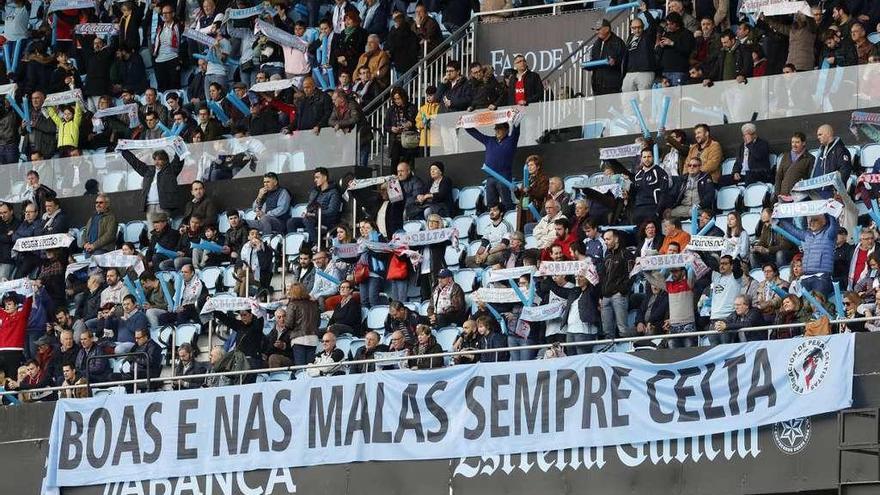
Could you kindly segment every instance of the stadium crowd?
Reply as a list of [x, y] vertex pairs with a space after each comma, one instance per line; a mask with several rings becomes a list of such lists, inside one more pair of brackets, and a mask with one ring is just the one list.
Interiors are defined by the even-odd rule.
[[[603, 350], [588, 343], [597, 339], [711, 330], [710, 344], [798, 336], [803, 328], [742, 333], [744, 327], [807, 322], [821, 327], [818, 316], [840, 312], [828, 298], [838, 282], [846, 317], [875, 315], [880, 281], [877, 227], [868, 215], [859, 216], [856, 232], [848, 232], [834, 213], [778, 223], [773, 208], [800, 198], [793, 189], [797, 181], [837, 172], [848, 190], [819, 189], [821, 197], [872, 205], [874, 191], [857, 177], [880, 166], [860, 161], [829, 125], [792, 133], [790, 149], [772, 150], [754, 124], [743, 125], [741, 143], [719, 143], [707, 125], [664, 132], [656, 158], [649, 139], [635, 161], [603, 161], [602, 174], [617, 181], [618, 188], [567, 187], [562, 177], [547, 177], [539, 154], [527, 158], [528, 181], [509, 190], [495, 175], [512, 182], [518, 125], [498, 124], [492, 137], [470, 128], [467, 133], [486, 147], [484, 162], [493, 172], [475, 199], [473, 186], [452, 183], [439, 160], [420, 173], [413, 168], [416, 149], [402, 146], [404, 132], [421, 128], [435, 113], [534, 103], [541, 95], [540, 79], [519, 56], [506, 82], [497, 81], [490, 67], [448, 65], [445, 79], [418, 112], [398, 87], [387, 120], [396, 175], [365, 184], [315, 168], [314, 187], [300, 210], [275, 173], [266, 173], [249, 211], [225, 210], [210, 194], [210, 180], [192, 182], [188, 198], [177, 185], [181, 159], [156, 150], [149, 165], [126, 149], [121, 155], [144, 179], [140, 199], [151, 227], [124, 241], [108, 195], [96, 194], [93, 214], [83, 226], [71, 225], [57, 197], [34, 170], [27, 173], [21, 219], [9, 203], [0, 204], [0, 280], [32, 279], [3, 294], [0, 321], [0, 366], [9, 390], [160, 375], [164, 363], [173, 362], [178, 388], [237, 383], [233, 378], [185, 379], [194, 374], [318, 363], [315, 376], [371, 371], [382, 364], [344, 365], [345, 360], [562, 342], [581, 344], [540, 353], [544, 357]], [[322, 34], [302, 52], [252, 32], [254, 17], [227, 19], [229, 6], [206, 0], [191, 15], [188, 4], [114, 4], [110, 10], [53, 11], [51, 30], [41, 22], [16, 43], [27, 44], [18, 69], [7, 74], [30, 99], [32, 119], [23, 123], [7, 99], [8, 157], [18, 154], [18, 128], [24, 132], [28, 159], [78, 155], [83, 148], [111, 147], [118, 138], [158, 138], [171, 126], [188, 142], [239, 135], [357, 128], [368, 87], [387, 88], [390, 68], [402, 74], [419, 56], [401, 59], [399, 38], [435, 46], [441, 34], [429, 13], [453, 4], [419, 4], [412, 21], [398, 11], [388, 32], [371, 32], [367, 25], [394, 6], [368, 1], [363, 23], [355, 6], [338, 1], [323, 19], [278, 3], [263, 17], [300, 39], [315, 24]], [[661, 27], [643, 3], [627, 43], [615, 38], [607, 22], [598, 24], [593, 59], [609, 58], [592, 79], [596, 93], [647, 88], [654, 84], [702, 83], [820, 67], [876, 61], [876, 48], [864, 49], [864, 32], [878, 14], [873, 2], [839, 2], [789, 21], [762, 19], [735, 28], [707, 13], [728, 1], [695, 2], [691, 8], [673, 0]], [[490, 282], [492, 271], [534, 266], [553, 261], [587, 261], [575, 275], [542, 276], [527, 268], [511, 279], [529, 301], [487, 303], [477, 288], [508, 287], [508, 279]], [[209, 350], [208, 361], [197, 360], [205, 302], [225, 292], [270, 303], [239, 311], [210, 313], [226, 342]], [[705, 270], [679, 266], [636, 273], [640, 257], [693, 252]], [[40, 252], [12, 250], [19, 239], [73, 230], [77, 243]], [[81, 83], [83, 100], [63, 108], [42, 108], [43, 87], [62, 92]], [[457, 355], [453, 363], [535, 359], [537, 350]], [[108, 39], [72, 33], [74, 25], [98, 20], [119, 22], [119, 32]], [[126, 114], [94, 118], [94, 111], [113, 107], [115, 97], [138, 106], [142, 126], [131, 127]], [[562, 314], [542, 321], [523, 320], [524, 305], [563, 304]], [[412, 231], [440, 230], [431, 242], [411, 247], [386, 243]], [[182, 31], [194, 25], [216, 40], [205, 56]], [[689, 251], [691, 235], [723, 238], [721, 251]], [[284, 90], [253, 93], [250, 86], [274, 79], [295, 81]], [[397, 365], [423, 370], [450, 364], [442, 358], [421, 358]], [[871, 324], [827, 325], [812, 331], [866, 331]], [[758, 191], [758, 202], [728, 201], [733, 191]], [[23, 2], [7, 6], [6, 24], [20, 21], [18, 12]], [[665, 340], [667, 346], [696, 346], [696, 338]], [[732, 169], [724, 171], [724, 149], [736, 149]], [[339, 49], [322, 65], [318, 56], [338, 42]], [[28, 400], [52, 400], [59, 394], [36, 392]], [[356, 199], [355, 226], [343, 221]], [[249, 113], [239, 111], [232, 95], [249, 103]], [[818, 139], [819, 149], [809, 152], [807, 132]], [[331, 73], [340, 76], [334, 90], [324, 84]], [[84, 389], [67, 389], [62, 396], [81, 396]], [[146, 61], [159, 89], [150, 88]], [[684, 226], [697, 209], [697, 226]], [[690, 30], [699, 15], [700, 31]]]
[[[4, 49], [6, 69], [0, 82], [15, 82], [14, 102], [6, 101], [0, 110], [0, 162], [74, 156], [97, 150], [112, 152], [119, 139], [153, 139], [176, 134], [189, 143], [244, 136], [313, 131], [328, 127], [357, 134], [362, 146], [374, 136], [364, 117], [364, 108], [391, 85], [391, 74], [403, 75], [451, 31], [464, 24], [478, 6], [471, 0], [418, 3], [410, 17], [404, 3], [372, 0], [357, 4], [342, 0], [326, 5], [316, 0], [303, 3], [206, 0], [202, 2], [98, 3], [96, 7], [55, 10], [41, 2], [14, 1], [6, 4]], [[589, 60], [608, 60], [608, 64], [590, 67], [593, 94], [650, 89], [654, 85], [703, 84], [734, 79], [745, 84], [750, 77], [877, 62], [880, 54], [869, 38], [880, 23], [880, 4], [858, 0], [813, 2], [812, 16], [735, 17], [735, 2], [720, 0], [686, 2], [650, 0], [642, 3], [625, 40], [615, 35], [607, 19], [597, 23]], [[465, 67], [450, 61], [442, 79], [426, 89], [425, 104], [416, 109], [413, 96], [396, 87], [384, 122], [391, 162], [418, 155], [428, 141], [429, 120], [438, 113], [534, 103], [542, 98], [541, 79], [520, 56], [500, 74], [476, 61]], [[136, 115], [113, 110], [129, 104], [137, 105]], [[228, 171], [222, 170], [204, 180], [229, 178]], [[78, 96], [57, 97], [78, 89]], [[74, 0], [54, 0], [79, 6]], [[488, 4], [483, 10], [505, 7]], [[114, 33], [100, 27], [117, 26]]]

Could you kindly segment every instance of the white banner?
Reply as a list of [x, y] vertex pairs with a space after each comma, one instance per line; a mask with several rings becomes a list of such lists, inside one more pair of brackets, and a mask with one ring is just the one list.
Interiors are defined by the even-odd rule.
[[95, 8], [95, 0], [52, 0], [47, 10], [47, 13], [52, 13], [61, 10], [69, 10], [82, 9]]
[[512, 107], [504, 109], [491, 111], [485, 110], [464, 114], [457, 120], [456, 128], [472, 128], [488, 126], [511, 122], [515, 118], [519, 111], [516, 107]]
[[115, 106], [96, 111], [93, 116], [93, 118], [99, 118], [118, 115], [127, 114], [129, 121], [129, 127], [133, 128], [140, 125], [137, 104], [133, 103]]
[[216, 311], [224, 312], [233, 311], [252, 311], [258, 317], [262, 315], [263, 310], [259, 303], [252, 298], [234, 297], [213, 297], [208, 299], [200, 311], [201, 316]]
[[728, 242], [724, 237], [704, 236], [699, 236], [695, 235], [691, 237], [689, 242], [685, 249], [691, 251], [705, 251], [710, 252], [723, 251]]
[[256, 92], [254, 93], [273, 92], [283, 90], [288, 88], [294, 85], [295, 81], [294, 79], [279, 79], [281, 80], [276, 80], [257, 83], [252, 86], [249, 91]]
[[698, 278], [702, 276], [708, 269], [696, 254], [689, 252], [673, 254], [646, 256], [637, 258], [635, 265], [632, 270], [630, 275], [632, 276], [642, 271], [647, 271], [686, 267], [690, 265], [694, 266], [695, 272]]
[[600, 160], [606, 160], [623, 158], [640, 156], [643, 146], [640, 144], [631, 144], [617, 147], [600, 148], [599, 153]]
[[541, 261], [536, 276], [576, 275], [582, 270], [586, 269], [591, 263], [587, 260], [583, 260], [581, 261]]
[[17, 87], [16, 83], [10, 83], [8, 84], [0, 85], [0, 95], [14, 95], [17, 88]]
[[191, 28], [187, 28], [182, 35], [185, 37], [191, 39], [199, 43], [208, 47], [212, 47], [216, 42], [215, 38], [208, 34]]
[[769, 5], [761, 8], [759, 14], [762, 14], [766, 17], [785, 15], [790, 15], [799, 13], [809, 17], [813, 17], [811, 7], [804, 1], [791, 1]]
[[388, 181], [395, 178], [395, 176], [384, 176], [382, 177], [376, 177], [360, 179], [354, 179], [350, 181], [348, 185], [347, 190], [357, 190], [365, 188], [383, 184]]
[[268, 469], [358, 462], [463, 458], [661, 441], [734, 431], [842, 410], [852, 406], [854, 349], [854, 334], [840, 334], [817, 338], [799, 338], [715, 346], [685, 360], [657, 363], [626, 353], [596, 353], [543, 360], [485, 363], [420, 371], [396, 370], [236, 386], [58, 400], [50, 429], [43, 494], [57, 493], [59, 487]]
[[46, 95], [43, 106], [46, 107], [56, 106], [76, 102], [83, 103], [82, 94], [81, 89], [70, 90]]
[[234, 8], [228, 8], [225, 13], [224, 17], [226, 21], [231, 20], [237, 20], [244, 19], [260, 15], [264, 13], [273, 14], [266, 4], [260, 4], [252, 7], [236, 9]]
[[141, 140], [119, 139], [115, 148], [117, 151], [126, 150], [143, 150], [164, 149], [171, 155], [176, 155], [180, 157], [185, 157], [188, 153], [188, 149], [183, 139], [179, 136], [171, 136], [169, 137], [145, 140]]
[[95, 255], [90, 258], [91, 264], [101, 267], [127, 268], [132, 267], [139, 276], [145, 269], [143, 262], [139, 256], [133, 255], [123, 255], [120, 249], [112, 252], [100, 255]]
[[338, 244], [333, 247], [333, 251], [335, 256], [339, 258], [354, 258], [359, 256], [361, 250], [360, 247], [357, 243], [347, 243], [345, 244]]
[[520, 319], [525, 321], [532, 322], [547, 321], [561, 317], [564, 312], [566, 305], [566, 301], [558, 301], [540, 306], [524, 306], [520, 315]]
[[843, 205], [839, 202], [833, 199], [826, 200], [818, 200], [788, 203], [777, 203], [774, 208], [772, 218], [789, 218], [820, 215], [827, 214], [836, 218], [843, 212]]
[[118, 33], [119, 25], [114, 23], [85, 23], [83, 24], [77, 24], [74, 29], [76, 34], [87, 35], [114, 35]]
[[34, 291], [33, 286], [33, 281], [27, 278], [18, 279], [0, 282], [0, 295], [3, 295], [9, 292], [14, 292], [22, 295], [26, 297], [33, 295]]
[[68, 247], [74, 240], [72, 236], [68, 234], [51, 234], [46, 235], [22, 238], [17, 239], [13, 247], [13, 251], [22, 252], [26, 252]]
[[270, 40], [282, 46], [289, 47], [305, 53], [308, 51], [308, 43], [302, 39], [279, 28], [259, 18], [255, 24], [255, 30], [263, 33]]
[[521, 303], [520, 299], [512, 288], [490, 288], [482, 287], [473, 293], [473, 299], [477, 302], [490, 303]]
[[395, 234], [392, 240], [392, 243], [409, 247], [421, 246], [439, 243], [458, 239], [458, 232], [455, 227], [430, 230], [426, 230], [415, 232], [406, 232]]
[[517, 279], [523, 275], [535, 273], [536, 267], [532, 265], [525, 265], [525, 266], [501, 269], [490, 269], [485, 272], [484, 277], [488, 277], [488, 282], [496, 282]]
[[616, 197], [621, 197], [622, 191], [628, 180], [621, 173], [608, 176], [604, 175], [598, 175], [590, 177], [580, 177], [569, 182], [570, 187], [574, 189], [592, 189], [604, 194], [610, 192]]

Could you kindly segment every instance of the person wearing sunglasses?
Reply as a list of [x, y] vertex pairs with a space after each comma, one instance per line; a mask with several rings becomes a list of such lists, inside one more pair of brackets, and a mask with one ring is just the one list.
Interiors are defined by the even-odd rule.
[[[114, 249], [118, 232], [117, 227], [117, 221], [115, 215], [111, 212], [109, 197], [103, 194], [98, 194], [95, 200], [95, 212], [88, 220], [83, 231], [83, 250], [90, 255], [102, 254]], [[2, 216], [2, 211], [0, 211], [0, 216]]]

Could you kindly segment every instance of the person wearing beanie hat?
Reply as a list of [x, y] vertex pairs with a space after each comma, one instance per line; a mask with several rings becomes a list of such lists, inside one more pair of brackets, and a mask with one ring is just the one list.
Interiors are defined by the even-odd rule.
[[440, 328], [448, 326], [461, 326], [467, 316], [467, 308], [462, 287], [454, 281], [452, 272], [445, 267], [438, 272], [436, 282], [432, 291], [427, 312], [431, 325], [435, 328]]
[[436, 161], [431, 164], [429, 171], [431, 182], [427, 192], [420, 194], [416, 197], [416, 202], [425, 207], [424, 211], [426, 216], [432, 214], [437, 214], [444, 217], [449, 216], [453, 209], [453, 199], [452, 195], [453, 185], [451, 179], [445, 176], [445, 167], [442, 162]]

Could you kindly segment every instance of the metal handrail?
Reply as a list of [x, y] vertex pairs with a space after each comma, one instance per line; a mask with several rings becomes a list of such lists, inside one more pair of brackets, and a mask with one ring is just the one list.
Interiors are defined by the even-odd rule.
[[[443, 53], [455, 43], [463, 38], [469, 28], [478, 22], [478, 17], [472, 17], [468, 21], [457, 29], [452, 33], [436, 47], [425, 55], [411, 68], [402, 75], [398, 76], [397, 81], [391, 84], [380, 93], [373, 98], [364, 108], [364, 113], [368, 114], [380, 107], [390, 96], [391, 91], [396, 87], [402, 87], [401, 81], [409, 81], [422, 70], [438, 56]], [[414, 95], [409, 95], [412, 101]]]
[[[124, 357], [137, 356], [141, 357], [145, 360], [147, 375], [146, 382], [149, 387], [150, 379], [150, 364], [148, 354], [144, 351], [137, 351], [133, 352], [109, 355], [100, 355], [88, 356], [86, 360], [86, 370], [85, 377], [87, 381], [86, 387], [90, 390], [92, 385], [99, 385], [99, 383], [91, 384], [90, 367], [90, 362], [97, 360], [104, 360], [108, 361], [108, 366], [111, 359], [126, 358]], [[132, 361], [131, 366], [133, 366], [133, 379], [137, 381], [137, 363]], [[97, 346], [97, 343], [92, 344]]]
[[[620, 343], [662, 340], [718, 335], [725, 333], [711, 330], [682, 333], [640, 336], [579, 342], [570, 342], [555, 344], [541, 344], [486, 349], [455, 351], [429, 354], [344, 361], [339, 362], [342, 366], [404, 361], [466, 355], [500, 353], [515, 350], [537, 350], [546, 349], [556, 345], [563, 347], [612, 345]], [[225, 376], [241, 376], [280, 372], [292, 372], [316, 368], [325, 369], [329, 364], [294, 365], [286, 367], [198, 374], [184, 376], [104, 382], [92, 385], [103, 387], [107, 387], [140, 383], [159, 382], [171, 382]], [[807, 323], [793, 323], [789, 324], [767, 325], [731, 330], [730, 333], [769, 331], [791, 328], [805, 327]], [[0, 396], [34, 392], [59, 391], [80, 388], [89, 388], [88, 384], [68, 385], [20, 391], [0, 391]], [[833, 325], [874, 321], [880, 320], [880, 315], [870, 317], [837, 319], [829, 321]]]

